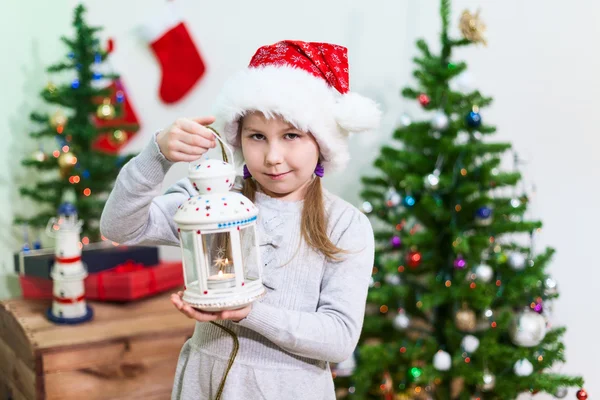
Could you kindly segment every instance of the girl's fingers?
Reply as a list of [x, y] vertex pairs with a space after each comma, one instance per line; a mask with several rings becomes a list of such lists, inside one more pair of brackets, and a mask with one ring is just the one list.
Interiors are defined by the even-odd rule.
[[170, 158], [173, 162], [177, 162], [181, 161], [186, 162], [192, 162], [197, 160], [201, 157], [198, 155], [191, 155], [179, 152], [172, 152]]
[[177, 139], [179, 139], [179, 141], [194, 147], [201, 147], [207, 149], [212, 148], [216, 146], [216, 141], [212, 135], [208, 138], [201, 135], [182, 133], [183, 134], [177, 135]]
[[215, 120], [216, 118], [213, 116], [206, 116], [204, 117], [197, 117], [191, 118], [191, 120], [199, 124], [204, 125], [208, 125], [212, 124]]

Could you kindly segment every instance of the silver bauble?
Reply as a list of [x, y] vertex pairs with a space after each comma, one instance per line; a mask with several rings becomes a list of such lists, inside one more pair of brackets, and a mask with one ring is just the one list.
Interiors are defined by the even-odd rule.
[[526, 347], [533, 347], [538, 345], [544, 338], [546, 334], [546, 319], [541, 315], [533, 311], [527, 309], [522, 312], [518, 313], [513, 319], [509, 328], [509, 332], [511, 339], [515, 345]]

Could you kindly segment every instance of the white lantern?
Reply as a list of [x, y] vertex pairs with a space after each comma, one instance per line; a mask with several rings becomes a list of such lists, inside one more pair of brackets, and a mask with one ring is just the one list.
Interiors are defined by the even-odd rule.
[[81, 228], [84, 222], [78, 219], [77, 213], [73, 204], [66, 202], [59, 207], [58, 218], [52, 218], [48, 221], [46, 232], [49, 236], [55, 238], [55, 261], [50, 274], [53, 280], [53, 302], [46, 314], [48, 319], [55, 323], [68, 324], [75, 324], [90, 320], [93, 316], [93, 310], [86, 304], [84, 281], [88, 274], [85, 266], [81, 260], [82, 246], [80, 240]]
[[191, 197], [179, 207], [174, 217], [178, 227], [181, 248], [183, 255], [183, 263], [185, 286], [183, 301], [203, 311], [217, 311], [242, 308], [265, 295], [266, 291], [262, 283], [262, 265], [259, 252], [256, 224], [258, 210], [252, 202], [240, 193], [230, 191], [234, 184], [235, 174], [233, 151], [215, 135], [231, 156], [232, 163], [214, 159], [206, 159], [197, 164], [189, 164], [189, 179], [199, 194]]

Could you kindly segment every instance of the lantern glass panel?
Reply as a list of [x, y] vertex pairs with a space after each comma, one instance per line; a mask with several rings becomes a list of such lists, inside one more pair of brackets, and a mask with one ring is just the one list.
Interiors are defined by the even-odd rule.
[[256, 234], [255, 225], [243, 227], [240, 231], [240, 240], [242, 248], [242, 259], [244, 270], [245, 281], [254, 281], [259, 278], [258, 253], [258, 249], [256, 245]]
[[194, 285], [198, 286], [198, 278], [196, 265], [195, 258], [195, 253], [194, 242], [196, 239], [197, 234], [193, 231], [180, 231], [183, 253], [183, 262], [187, 285]]

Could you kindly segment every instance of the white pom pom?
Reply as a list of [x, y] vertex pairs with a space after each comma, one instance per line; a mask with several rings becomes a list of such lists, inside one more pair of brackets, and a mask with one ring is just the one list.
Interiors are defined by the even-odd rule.
[[376, 103], [372, 100], [355, 93], [350, 92], [341, 96], [335, 105], [334, 114], [336, 121], [340, 127], [349, 132], [356, 133], [378, 129], [381, 118], [381, 112]]
[[450, 369], [452, 362], [450, 354], [444, 351], [440, 350], [434, 355], [433, 360], [433, 362], [434, 368], [440, 371], [446, 371]]

